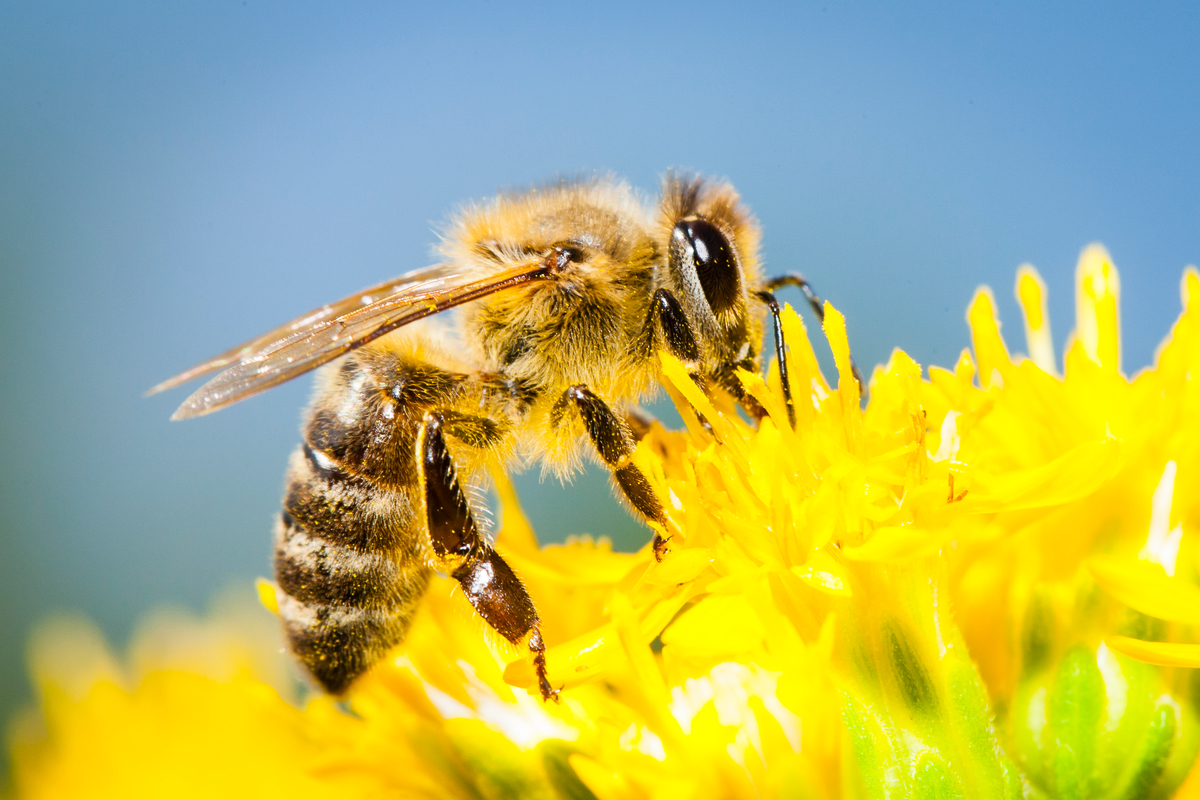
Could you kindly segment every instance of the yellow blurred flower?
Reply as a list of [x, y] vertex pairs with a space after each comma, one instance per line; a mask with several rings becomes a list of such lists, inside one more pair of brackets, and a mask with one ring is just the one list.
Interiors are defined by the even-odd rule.
[[1010, 358], [987, 289], [978, 292], [967, 313], [974, 341], [952, 370], [922, 369], [900, 350], [873, 374], [865, 410], [851, 374], [844, 319], [829, 306], [824, 327], [840, 377], [834, 387], [821, 373], [802, 321], [789, 308], [784, 316], [795, 401], [793, 429], [774, 372], [767, 379], [743, 373], [743, 383], [770, 413], [757, 427], [701, 392], [680, 364], [664, 356], [665, 384], [686, 422], [685, 432], [654, 428], [634, 456], [667, 501], [677, 531], [663, 563], [585, 538], [540, 550], [504, 478], [496, 479], [504, 513], [497, 545], [529, 588], [543, 618], [551, 680], [565, 687], [558, 705], [536, 700], [531, 664], [487, 631], [449, 581], [435, 581], [404, 647], [357, 683], [344, 705], [296, 689], [261, 643], [271, 639], [237, 615], [159, 624], [140, 638], [130, 666], [118, 667], [93, 634], [77, 625], [43, 631], [33, 659], [42, 713], [14, 729], [14, 783], [18, 797], [367, 797], [534, 798], [989, 797], [1136, 798], [1200, 794], [1200, 778], [1185, 782], [1200, 744], [1196, 666], [1200, 666], [1199, 524], [1200, 392], [1200, 276], [1189, 268], [1183, 279], [1184, 310], [1153, 367], [1128, 380], [1120, 371], [1117, 273], [1103, 248], [1085, 249], [1078, 268], [1077, 323], [1059, 376], [1040, 279], [1029, 266], [1018, 271], [1017, 296], [1025, 312], [1029, 358]]

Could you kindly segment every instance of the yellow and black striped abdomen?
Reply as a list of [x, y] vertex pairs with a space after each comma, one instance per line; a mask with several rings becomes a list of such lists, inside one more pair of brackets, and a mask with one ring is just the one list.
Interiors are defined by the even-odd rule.
[[275, 533], [275, 577], [282, 594], [280, 612], [292, 650], [323, 688], [336, 695], [404, 637], [430, 576], [418, 538], [404, 530], [413, 526], [409, 494], [381, 488], [367, 480], [341, 471], [322, 454], [305, 444], [294, 453], [288, 474], [288, 488]]
[[291, 458], [282, 512], [276, 525], [274, 563], [280, 598], [280, 612], [292, 651], [324, 689], [336, 695], [404, 638], [431, 574], [415, 459], [416, 438], [425, 411], [451, 404], [460, 393], [464, 377], [383, 347], [366, 349], [347, 358], [331, 373], [318, 393], [304, 431], [304, 441]]

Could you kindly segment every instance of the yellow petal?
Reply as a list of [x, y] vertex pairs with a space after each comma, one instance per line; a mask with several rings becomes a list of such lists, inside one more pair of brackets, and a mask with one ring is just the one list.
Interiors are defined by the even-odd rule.
[[1200, 300], [1200, 274], [1195, 266], [1191, 265], [1185, 268], [1184, 273], [1181, 279], [1181, 289], [1182, 305], [1185, 313], [1189, 311], [1193, 310], [1193, 304]]
[[276, 616], [279, 614], [278, 599], [275, 585], [271, 582], [263, 578], [258, 578], [255, 584], [259, 600], [266, 609]]
[[805, 564], [791, 567], [791, 572], [810, 586], [818, 590], [835, 596], [848, 597], [852, 594], [845, 571], [841, 565], [822, 548], [812, 552]]
[[976, 368], [972, 358], [971, 351], [964, 348], [960, 354], [959, 358], [956, 363], [954, 371], [955, 376], [964, 387], [969, 387], [973, 382], [976, 372]]
[[1057, 505], [1081, 499], [1093, 493], [1114, 475], [1121, 464], [1119, 443], [1112, 438], [1075, 447], [1047, 464], [1037, 467], [990, 476], [980, 471], [975, 472], [976, 489], [963, 502], [962, 510], [973, 512], [1000, 512]]
[[[786, 405], [781, 395], [769, 389], [765, 381], [758, 374], [739, 369], [737, 376], [748, 393], [762, 404], [767, 411], [773, 428], [786, 442], [789, 452], [795, 452], [799, 450], [800, 445], [796, 434], [788, 420]], [[793, 386], [793, 405], [798, 427], [808, 418], [812, 416], [814, 410], [811, 403], [806, 402], [806, 392], [803, 386]], [[763, 433], [763, 427], [760, 423], [760, 437]]]
[[1098, 365], [1115, 372], [1120, 368], [1119, 299], [1120, 287], [1118, 273], [1106, 249], [1101, 244], [1091, 244], [1081, 252], [1076, 274], [1077, 325], [1076, 336], [1087, 357]]
[[843, 550], [843, 554], [850, 560], [872, 562], [890, 561], [928, 554], [940, 547], [941, 541], [928, 531], [911, 526], [879, 528], [860, 546], [848, 547]]
[[644, 580], [650, 583], [665, 585], [680, 584], [693, 580], [713, 562], [713, 556], [707, 548], [690, 548], [678, 552], [674, 552], [662, 561], [654, 563], [645, 573]]
[[826, 301], [823, 327], [832, 351], [839, 375], [838, 391], [843, 396], [843, 408], [853, 408], [857, 410], [860, 396], [859, 388], [851, 367], [850, 351], [844, 316], [831, 304]]
[[[619, 643], [616, 638], [616, 629], [609, 624], [562, 644], [548, 649], [547, 664], [551, 680], [556, 686], [561, 684], [569, 687], [585, 683], [603, 673], [619, 655]], [[507, 664], [503, 673], [503, 680], [511, 686], [526, 689], [536, 686], [536, 675], [529, 659], [523, 657]]]
[[1162, 619], [1200, 625], [1200, 587], [1177, 578], [1169, 578], [1161, 566], [1147, 561], [1110, 558], [1093, 558], [1088, 564], [1089, 569], [1099, 585], [1114, 598], [1138, 611]]
[[741, 457], [742, 453], [742, 438], [721, 412], [717, 410], [708, 397], [696, 384], [688, 373], [686, 367], [677, 359], [664, 351], [660, 355], [664, 375], [684, 397], [710, 424], [719, 441], [729, 446]]
[[679, 616], [661, 635], [661, 642], [693, 657], [707, 657], [716, 660], [732, 660], [743, 654], [753, 652], [762, 647], [766, 633], [758, 616], [744, 594], [729, 595], [712, 595], [702, 600]]
[[811, 396], [813, 381], [817, 382], [822, 389], [827, 392], [829, 388], [820, 370], [819, 365], [805, 326], [802, 319], [788, 303], [781, 314], [780, 320], [785, 338], [788, 343], [789, 369], [793, 383], [793, 390], [798, 398]]
[[995, 302], [990, 289], [986, 287], [979, 287], [968, 309], [967, 320], [972, 332], [973, 347], [979, 366], [979, 379], [982, 386], [987, 387], [991, 385], [993, 369], [1002, 375], [1011, 363], [1007, 349], [1000, 332], [1000, 326], [995, 313]]
[[1121, 636], [1112, 635], [1104, 639], [1106, 645], [1112, 650], [1140, 661], [1161, 666], [1188, 667], [1200, 667], [1200, 644], [1191, 644], [1164, 642], [1153, 642]]
[[1045, 285], [1035, 268], [1029, 264], [1024, 264], [1018, 267], [1015, 293], [1024, 313], [1027, 345], [1031, 360], [1047, 373], [1054, 374], [1056, 369], [1050, 325], [1046, 310], [1046, 290]]
[[[569, 688], [589, 682], [603, 676], [613, 663], [622, 659], [622, 645], [615, 626], [610, 622], [564, 643], [547, 648], [547, 662], [551, 680], [556, 686], [563, 683]], [[646, 645], [653, 641], [673, 617], [695, 596], [696, 592], [679, 589], [644, 612], [639, 621], [640, 641]], [[523, 657], [508, 663], [503, 671], [503, 680], [511, 686], [527, 689], [535, 685], [535, 674], [530, 659]]]

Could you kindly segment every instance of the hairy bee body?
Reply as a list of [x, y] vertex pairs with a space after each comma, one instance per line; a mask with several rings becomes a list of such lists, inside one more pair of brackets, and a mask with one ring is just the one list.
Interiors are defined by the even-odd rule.
[[[466, 209], [452, 225], [439, 249], [442, 263], [327, 306], [159, 385], [158, 391], [216, 368], [236, 363], [183, 403], [176, 418], [208, 413], [343, 355], [321, 371], [300, 444], [289, 463], [282, 511], [275, 527], [275, 568], [280, 614], [293, 652], [323, 688], [337, 694], [403, 639], [434, 570], [455, 578], [483, 619], [510, 642], [527, 644], [537, 666], [541, 695], [552, 698], [536, 609], [519, 580], [488, 542], [468, 487], [482, 479], [487, 468], [532, 461], [567, 475], [589, 449], [611, 472], [620, 494], [655, 530], [655, 556], [664, 555], [669, 519], [647, 479], [630, 460], [637, 440], [625, 414], [658, 386], [660, 350], [683, 360], [703, 387], [727, 392], [755, 412], [736, 377], [738, 368], [759, 369], [764, 307], [754, 302], [760, 282], [757, 227], [728, 185], [668, 176], [657, 209], [647, 208], [625, 185], [607, 180], [559, 183]], [[452, 318], [428, 315], [458, 306]]]
[[577, 463], [581, 430], [573, 418], [551, 412], [570, 384], [585, 383], [602, 396], [621, 403], [638, 400], [653, 382], [649, 342], [641, 342], [659, 248], [644, 228], [627, 191], [610, 184], [583, 184], [545, 190], [532, 204], [530, 196], [502, 200], [464, 215], [444, 248], [447, 258], [485, 272], [509, 254], [514, 230], [521, 231], [520, 250], [538, 253], [569, 239], [589, 243], [600, 265], [532, 293], [497, 294], [467, 306], [447, 324], [431, 320], [409, 326], [357, 350], [324, 370], [303, 430], [304, 441], [290, 459], [282, 511], [275, 533], [275, 578], [282, 595], [279, 609], [292, 650], [324, 688], [336, 693], [404, 637], [437, 559], [427, 545], [416, 446], [425, 414], [434, 409], [446, 416], [450, 451], [460, 480], [477, 484], [485, 462], [501, 463], [517, 454], [565, 472]]

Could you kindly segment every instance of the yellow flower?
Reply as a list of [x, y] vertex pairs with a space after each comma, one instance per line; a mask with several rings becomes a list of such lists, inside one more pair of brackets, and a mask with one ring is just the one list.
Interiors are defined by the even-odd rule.
[[900, 350], [872, 376], [866, 408], [852, 377], [844, 318], [829, 306], [824, 327], [838, 371], [836, 386], [822, 376], [802, 321], [789, 308], [784, 315], [796, 424], [790, 426], [775, 366], [767, 379], [743, 373], [742, 382], [769, 412], [759, 426], [702, 393], [679, 363], [663, 356], [664, 382], [687, 424], [684, 432], [654, 427], [634, 456], [668, 505], [676, 529], [669, 558], [617, 553], [587, 537], [541, 550], [503, 476], [496, 476], [504, 514], [497, 545], [528, 587], [543, 617], [551, 680], [564, 688], [559, 705], [536, 700], [530, 662], [487, 631], [449, 581], [435, 581], [405, 645], [355, 686], [345, 704], [296, 692], [269, 659], [244, 656], [265, 639], [226, 622], [160, 624], [128, 668], [118, 668], [78, 627], [46, 635], [34, 668], [42, 696], [41, 726], [26, 721], [14, 739], [14, 782], [19, 797], [450, 797], [454, 798], [1067, 797], [1137, 798], [1200, 794], [1200, 778], [1185, 782], [1200, 747], [1196, 666], [1200, 666], [1200, 552], [1195, 535], [1200, 506], [1200, 423], [1200, 276], [1189, 268], [1183, 280], [1184, 310], [1153, 367], [1128, 380], [1120, 371], [1117, 274], [1106, 252], [1094, 245], [1083, 252], [1078, 272], [1077, 324], [1058, 375], [1041, 282], [1030, 266], [1018, 271], [1017, 296], [1024, 309], [1029, 358], [1010, 358], [988, 290], [978, 292], [968, 311], [974, 346], [951, 370], [922, 369]]

